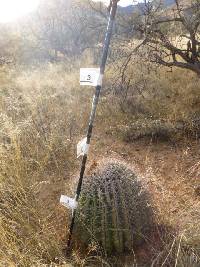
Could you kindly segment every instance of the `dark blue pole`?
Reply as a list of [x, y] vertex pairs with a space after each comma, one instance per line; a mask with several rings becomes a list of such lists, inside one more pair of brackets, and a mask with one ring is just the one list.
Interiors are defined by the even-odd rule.
[[[117, 9], [117, 4], [118, 0], [112, 0], [109, 18], [107, 28], [104, 42], [103, 51], [100, 67], [100, 80], [98, 85], [96, 86], [95, 93], [93, 100], [92, 106], [87, 133], [87, 143], [89, 146], [91, 138], [93, 127], [93, 123], [95, 119], [96, 111], [99, 99], [100, 92], [102, 87], [102, 81], [101, 83], [104, 73], [106, 64], [110, 42], [112, 34], [113, 26]], [[77, 186], [75, 200], [78, 202], [80, 196], [82, 185], [85, 170], [87, 159], [87, 153], [83, 155], [83, 156], [78, 184]], [[76, 208], [73, 212], [71, 224], [70, 226], [68, 239], [67, 246], [67, 250], [70, 248], [72, 237], [75, 220], [76, 212]]]

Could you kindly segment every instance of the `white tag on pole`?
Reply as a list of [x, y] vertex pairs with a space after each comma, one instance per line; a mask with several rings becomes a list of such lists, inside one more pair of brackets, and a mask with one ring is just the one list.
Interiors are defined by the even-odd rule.
[[100, 68], [81, 68], [80, 71], [80, 85], [88, 85], [93, 86], [102, 85], [102, 75], [100, 73]]
[[86, 154], [88, 154], [89, 146], [89, 144], [87, 144], [87, 137], [86, 137], [80, 141], [77, 145], [77, 158], [78, 158], [83, 155]]
[[78, 204], [78, 202], [74, 199], [64, 195], [61, 195], [60, 199], [60, 203], [64, 206], [68, 208], [73, 210], [77, 208]]

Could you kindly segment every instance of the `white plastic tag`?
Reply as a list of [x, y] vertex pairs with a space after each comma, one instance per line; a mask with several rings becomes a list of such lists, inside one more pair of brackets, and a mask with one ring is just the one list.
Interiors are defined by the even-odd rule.
[[97, 85], [102, 86], [103, 76], [103, 74], [101, 74], [100, 73], [99, 78], [97, 82]]
[[60, 203], [64, 206], [68, 208], [73, 210], [77, 208], [78, 204], [78, 202], [74, 199], [64, 195], [61, 195], [60, 199]]
[[77, 145], [77, 158], [78, 158], [83, 155], [86, 154], [88, 154], [89, 148], [89, 144], [87, 144], [87, 137], [86, 137], [80, 141]]
[[102, 75], [100, 73], [100, 68], [81, 68], [80, 71], [80, 85], [87, 85], [94, 86], [101, 85], [102, 81]]

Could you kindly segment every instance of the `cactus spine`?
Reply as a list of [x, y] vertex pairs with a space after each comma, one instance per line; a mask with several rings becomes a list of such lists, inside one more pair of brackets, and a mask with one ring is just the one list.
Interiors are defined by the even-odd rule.
[[123, 164], [118, 162], [110, 162], [104, 165], [91, 176], [86, 178], [80, 200], [78, 212], [78, 220], [76, 232], [77, 238], [84, 243], [88, 244], [92, 241], [96, 241], [104, 250], [107, 254], [128, 252], [132, 250], [134, 246], [141, 244], [153, 223], [152, 211], [148, 202], [149, 201], [147, 193], [143, 189], [141, 183], [133, 172]]

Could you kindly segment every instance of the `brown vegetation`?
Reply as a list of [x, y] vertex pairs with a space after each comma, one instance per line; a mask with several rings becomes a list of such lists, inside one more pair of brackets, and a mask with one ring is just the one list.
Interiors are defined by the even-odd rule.
[[[84, 251], [80, 250], [80, 243], [73, 242], [71, 254], [67, 258], [64, 251], [71, 213], [59, 204], [60, 194], [66, 194], [73, 197], [79, 171], [79, 162], [76, 158], [76, 144], [85, 135], [92, 99], [93, 89], [79, 86], [79, 67], [97, 66], [103, 35], [102, 29], [105, 25], [105, 8], [97, 4], [89, 4], [76, 2], [66, 8], [65, 1], [59, 0], [57, 4], [52, 0], [47, 5], [48, 14], [45, 15], [45, 0], [37, 21], [33, 15], [30, 21], [22, 21], [21, 25], [1, 25], [0, 30], [6, 37], [0, 39], [1, 50], [0, 55], [0, 163], [0, 266], [132, 266], [155, 266], [196, 267], [200, 265], [200, 225], [199, 172], [200, 102], [200, 85], [197, 71], [189, 71], [185, 68], [175, 68], [176, 64], [170, 69], [153, 64], [146, 60], [153, 48], [154, 60], [161, 50], [168, 60], [173, 60], [198, 67], [199, 56], [197, 52], [199, 45], [198, 32], [193, 40], [189, 38], [193, 44], [189, 50], [181, 43], [189, 37], [184, 37], [178, 45], [182, 46], [181, 50], [162, 36], [162, 31], [176, 42], [180, 28], [174, 23], [172, 28], [161, 27], [157, 32], [157, 26], [163, 23], [155, 23], [156, 16], [151, 18], [150, 13], [146, 14], [146, 18], [154, 20], [146, 34], [150, 45], [152, 40], [155, 47], [141, 49], [140, 43], [144, 40], [142, 35], [136, 35], [136, 31], [126, 26], [143, 18], [145, 14], [134, 14], [125, 18], [120, 14], [110, 54], [94, 128], [94, 133], [90, 149], [87, 175], [91, 176], [99, 167], [102, 161], [106, 162], [110, 159], [124, 164], [135, 171], [141, 179], [141, 183], [151, 197], [155, 223], [144, 243], [129, 250], [129, 254], [106, 256], [100, 245], [92, 241]], [[186, 27], [183, 11], [176, 6], [176, 18]], [[26, 37], [22, 43], [23, 30], [27, 29]], [[199, 23], [199, 10], [194, 20]], [[87, 33], [86, 25], [92, 30]], [[132, 192], [130, 184], [127, 191]], [[102, 183], [100, 174], [97, 179]], [[170, 8], [167, 14], [172, 15]]]
[[[66, 261], [62, 253], [66, 240], [66, 230], [68, 213], [59, 204], [60, 194], [67, 193], [72, 195], [79, 164], [75, 158], [75, 145], [84, 132], [87, 122], [91, 100], [92, 90], [79, 88], [78, 82], [78, 73], [72, 74], [65, 65], [50, 65], [28, 71], [9, 70], [6, 68], [1, 70], [1, 80], [3, 88], [1, 92], [1, 197], [1, 235], [0, 239], [1, 247], [0, 251], [2, 264], [26, 266], [34, 266], [52, 262], [59, 262]], [[187, 87], [181, 86], [182, 82], [178, 77], [182, 75], [178, 70], [165, 76], [163, 70], [160, 76], [162, 85], [173, 84], [170, 89], [173, 93], [171, 98], [162, 98], [163, 105], [158, 104], [161, 95], [155, 91], [151, 99], [151, 87], [158, 82], [156, 76], [151, 76], [152, 81], [147, 92], [143, 91], [146, 98], [140, 98], [140, 94], [134, 99], [143, 106], [149, 108], [148, 113], [132, 109], [129, 104], [133, 96], [128, 94], [123, 104], [123, 109], [119, 109], [121, 102], [121, 95], [113, 95], [107, 94], [107, 89], [103, 92], [97, 116], [97, 120], [89, 159], [92, 165], [96, 166], [102, 157], [124, 160], [136, 168], [147, 184], [157, 210], [158, 225], [165, 225], [164, 230], [159, 227], [153, 236], [153, 254], [149, 246], [142, 247], [135, 252], [135, 262], [145, 262], [150, 260], [157, 262], [157, 267], [161, 263], [174, 261], [178, 263], [182, 261], [194, 263], [198, 261], [199, 232], [198, 211], [199, 200], [197, 195], [198, 181], [198, 151], [193, 140], [180, 129], [178, 137], [170, 136], [171, 143], [162, 144], [158, 143], [153, 145], [151, 142], [152, 132], [145, 141], [134, 141], [133, 144], [123, 142], [121, 138], [125, 133], [122, 129], [131, 123], [143, 123], [142, 132], [150, 131], [145, 125], [149, 121], [147, 114], [151, 112], [159, 120], [165, 119], [170, 124], [174, 123], [174, 118], [183, 119], [189, 123], [189, 118], [193, 115], [198, 114], [198, 106], [190, 105], [190, 101], [197, 101], [198, 97], [195, 78], [187, 83]], [[75, 248], [73, 261], [83, 265], [96, 260], [106, 265], [102, 257], [93, 256], [95, 250], [98, 256], [98, 247], [94, 247], [85, 255], [80, 255]], [[191, 126], [190, 131], [198, 144], [196, 130]], [[130, 258], [119, 258], [119, 262], [130, 262]], [[111, 71], [105, 81], [108, 87], [111, 76]], [[87, 171], [92, 172], [93, 166]], [[174, 110], [170, 114], [167, 110]], [[178, 102], [180, 96], [182, 101]], [[159, 247], [154, 246], [159, 243]]]

